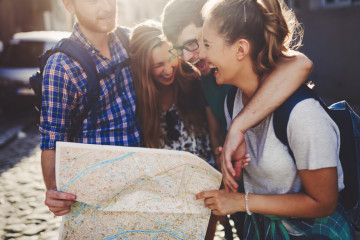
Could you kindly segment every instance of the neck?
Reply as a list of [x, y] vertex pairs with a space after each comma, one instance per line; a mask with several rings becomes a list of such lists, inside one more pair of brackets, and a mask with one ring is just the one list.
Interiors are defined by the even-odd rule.
[[108, 33], [96, 32], [90, 30], [86, 28], [79, 24], [78, 25], [78, 26], [83, 35], [88, 39], [93, 46], [99, 50], [102, 55], [109, 59], [111, 59], [110, 48], [109, 50], [108, 40], [109, 36]]
[[166, 111], [170, 108], [174, 101], [174, 88], [173, 84], [169, 86], [164, 86], [162, 85], [158, 87], [159, 93], [159, 100], [161, 108], [162, 111]]
[[243, 68], [242, 69], [237, 76], [237, 79], [234, 85], [236, 86], [243, 91], [243, 104], [246, 105], [254, 94], [255, 94], [259, 86], [259, 80], [260, 82], [259, 76], [253, 71], [253, 67], [250, 61], [248, 65]]

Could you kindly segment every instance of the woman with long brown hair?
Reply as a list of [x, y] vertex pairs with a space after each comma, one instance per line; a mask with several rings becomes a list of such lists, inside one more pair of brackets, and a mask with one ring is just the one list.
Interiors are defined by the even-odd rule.
[[[219, 215], [231, 214], [235, 212], [247, 212], [245, 223], [245, 239], [354, 239], [354, 233], [345, 211], [338, 201], [338, 192], [344, 188], [342, 167], [339, 158], [340, 141], [338, 128], [316, 99], [310, 98], [296, 104], [290, 115], [286, 132], [292, 152], [277, 138], [273, 126], [274, 114], [269, 115], [245, 134], [247, 149], [252, 161], [242, 171], [245, 193], [238, 193], [221, 190], [202, 192], [197, 195], [198, 200], [204, 198], [205, 205], [211, 209], [214, 214]], [[299, 28], [294, 14], [286, 6], [282, 0], [215, 0], [207, 3], [204, 13], [203, 37], [207, 58], [214, 70], [217, 83], [234, 85], [238, 88], [231, 110], [226, 108], [225, 112], [228, 123], [244, 108], [257, 89], [262, 78], [273, 71], [276, 63], [280, 57], [289, 57], [287, 51], [290, 47], [301, 43], [301, 35], [294, 35]]]
[[212, 165], [216, 164], [211, 150], [205, 115], [203, 100], [200, 83], [196, 78], [196, 73], [190, 69], [187, 65], [180, 63], [180, 60], [169, 53], [170, 46], [163, 36], [160, 23], [153, 21], [147, 21], [135, 27], [132, 34], [130, 42], [130, 49], [131, 65], [134, 76], [134, 81], [136, 96], [137, 116], [139, 121], [142, 144], [144, 147], [174, 149], [188, 151], [197, 155]]
[[[206, 119], [205, 104], [200, 82], [196, 72], [178, 58], [172, 56], [169, 52], [170, 46], [163, 36], [160, 23], [149, 20], [140, 24], [134, 28], [130, 41], [130, 49], [131, 65], [134, 76], [134, 83], [136, 95], [136, 113], [140, 127], [141, 143], [144, 147], [159, 148], [187, 151], [197, 155], [213, 166], [215, 168], [215, 161], [212, 152]], [[216, 225], [217, 217], [211, 216], [205, 239], [211, 239], [214, 234]]]

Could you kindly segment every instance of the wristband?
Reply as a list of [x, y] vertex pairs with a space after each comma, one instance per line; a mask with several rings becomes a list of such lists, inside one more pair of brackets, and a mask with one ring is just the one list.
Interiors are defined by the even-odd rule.
[[245, 195], [245, 205], [246, 211], [248, 215], [252, 215], [252, 213], [249, 209], [248, 202], [248, 192], [246, 192]]

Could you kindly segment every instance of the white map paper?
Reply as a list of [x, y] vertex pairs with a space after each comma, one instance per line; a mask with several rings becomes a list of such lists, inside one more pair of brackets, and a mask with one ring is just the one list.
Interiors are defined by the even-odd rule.
[[204, 239], [210, 215], [210, 210], [204, 207], [203, 200], [195, 200], [195, 195], [201, 191], [219, 189], [222, 177], [220, 173], [200, 158], [187, 152], [166, 150], [124, 147], [57, 142], [56, 149], [56, 175], [57, 187], [60, 191], [73, 193], [77, 195], [77, 201], [71, 212], [64, 217], [60, 235], [60, 239], [200, 239]]

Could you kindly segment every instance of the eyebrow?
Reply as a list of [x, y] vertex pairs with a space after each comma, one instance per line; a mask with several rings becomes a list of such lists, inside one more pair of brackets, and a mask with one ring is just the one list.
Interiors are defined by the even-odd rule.
[[156, 62], [151, 65], [153, 66], [163, 64], [164, 64], [164, 61], [158, 61], [160, 62]]
[[211, 41], [207, 40], [209, 39], [203, 38], [203, 41], [209, 43], [211, 43]]

